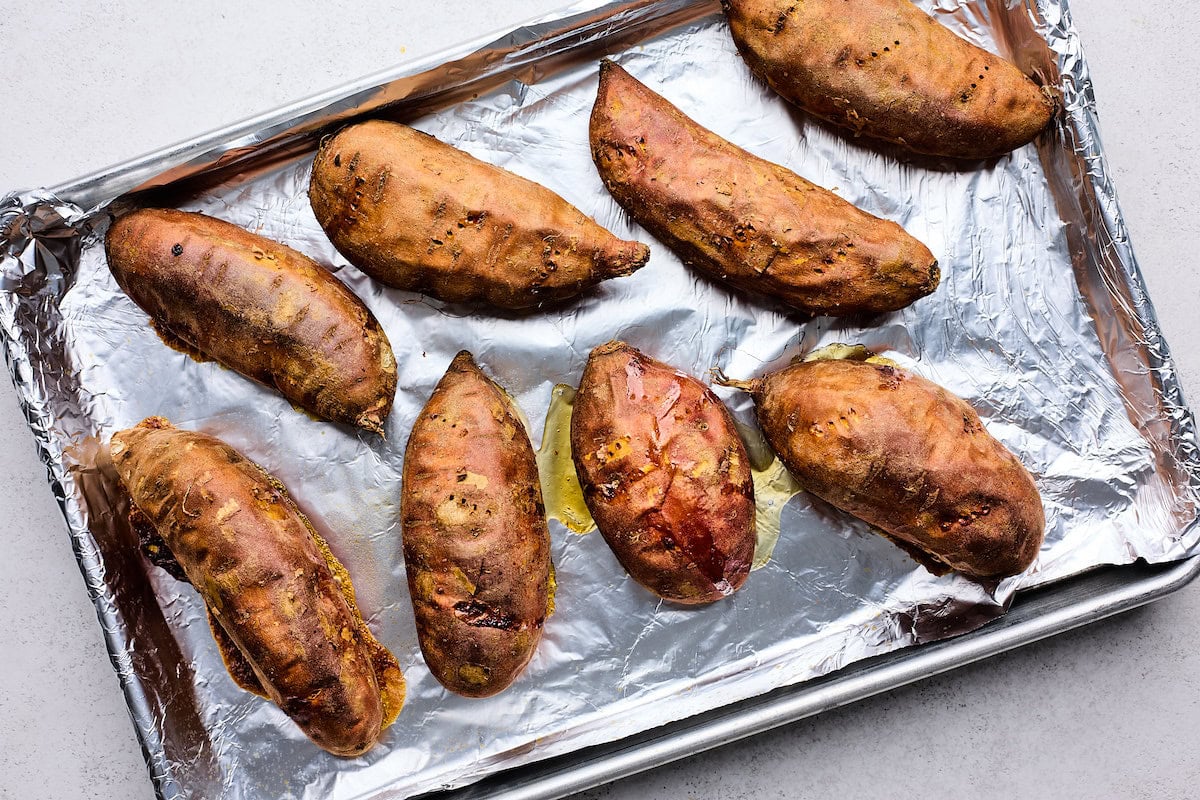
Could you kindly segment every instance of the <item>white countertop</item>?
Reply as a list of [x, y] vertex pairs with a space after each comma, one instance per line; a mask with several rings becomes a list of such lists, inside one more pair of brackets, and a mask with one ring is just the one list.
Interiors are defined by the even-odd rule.
[[[790, 799], [839, 797], [942, 798], [1002, 797], [1187, 798], [1200, 794], [1200, 625], [1200, 587], [1192, 587], [1153, 606], [580, 795], [584, 798]], [[0, 19], [6, 77], [0, 84], [0, 192], [61, 182], [386, 67], [560, 7], [565, 0], [487, 0], [218, 3], [44, 0], [40, 3], [5, 3]], [[154, 797], [144, 762], [61, 519], [8, 379], [0, 379], [0, 487], [0, 587], [0, 641], [8, 655], [0, 663], [0, 800]], [[1095, 81], [1104, 143], [1133, 242], [1188, 395], [1200, 399], [1200, 354], [1191, 345], [1200, 332], [1200, 223], [1194, 209], [1200, 151], [1194, 129], [1196, 78], [1200, 73], [1200, 4], [1178, 0], [1071, 0]]]

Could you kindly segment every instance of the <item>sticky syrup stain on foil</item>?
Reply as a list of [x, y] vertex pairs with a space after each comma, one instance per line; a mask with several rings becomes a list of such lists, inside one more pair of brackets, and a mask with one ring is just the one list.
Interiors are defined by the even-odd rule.
[[580, 534], [587, 534], [596, 527], [585, 502], [572, 458], [570, 443], [571, 417], [576, 391], [573, 387], [559, 383], [553, 388], [549, 407], [546, 414], [541, 446], [537, 454], [537, 461], [547, 518], [558, 519], [568, 530]]
[[783, 509], [791, 498], [803, 491], [801, 487], [778, 459], [774, 459], [767, 469], [751, 471], [755, 487], [756, 515], [756, 544], [751, 569], [753, 571], [761, 568], [769, 562], [780, 536]]
[[790, 499], [804, 490], [769, 448], [761, 432], [755, 427], [734, 422], [746, 447], [750, 461], [756, 509], [756, 544], [751, 567], [752, 571], [760, 569], [769, 562], [781, 534], [781, 519], [784, 508]]
[[863, 345], [852, 345], [841, 343], [834, 343], [814, 350], [802, 356], [798, 356], [794, 361], [806, 362], [833, 360], [850, 360], [895, 367], [901, 366], [889, 358], [875, 355]]

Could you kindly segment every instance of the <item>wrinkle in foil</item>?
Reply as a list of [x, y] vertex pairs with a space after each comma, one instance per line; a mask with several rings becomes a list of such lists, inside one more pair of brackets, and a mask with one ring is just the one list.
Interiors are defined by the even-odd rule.
[[[448, 63], [266, 117], [258, 128], [213, 135], [67, 191], [83, 208], [42, 191], [10, 196], [0, 208], [0, 317], [8, 362], [64, 514], [159, 789], [163, 797], [391, 798], [466, 784], [495, 771], [604, 742], [833, 671], [860, 659], [967, 631], [1002, 613], [1016, 592], [1106, 564], [1177, 560], [1197, 550], [1198, 467], [1193, 424], [1136, 267], [1098, 141], [1088, 72], [1064, 0], [918, 3], [970, 40], [1003, 53], [1063, 92], [1064, 112], [1055, 129], [1010, 156], [969, 166], [918, 157], [855, 140], [794, 110], [754, 79], [738, 56], [714, 2], [581, 3]], [[578, 535], [552, 523], [558, 606], [534, 660], [510, 690], [486, 701], [457, 698], [434, 681], [420, 657], [400, 552], [398, 507], [403, 448], [412, 422], [455, 352], [467, 347], [525, 410], [536, 446], [555, 383], [576, 384], [590, 348], [616, 337], [697, 376], [717, 365], [732, 377], [755, 377], [825, 343], [858, 342], [957, 392], [1033, 472], [1046, 505], [1047, 543], [1030, 573], [985, 587], [953, 574], [936, 578], [867, 526], [804, 494], [788, 502], [774, 555], [734, 597], [700, 610], [662, 604], [628, 578], [598, 534]], [[349, 570], [369, 625], [400, 661], [409, 685], [409, 700], [398, 721], [367, 756], [344, 762], [317, 750], [276, 707], [236, 689], [223, 667], [196, 593], [140, 559], [103, 452], [109, 435], [154, 413], [223, 438], [282, 479]], [[628, 218], [603, 188], [588, 155], [587, 126], [601, 55], [609, 55], [704, 126], [882, 216], [895, 220], [932, 249], [942, 265], [943, 286], [908, 309], [868, 319], [806, 319], [725, 289], [691, 272]], [[652, 244], [651, 263], [632, 277], [607, 282], [572, 305], [520, 318], [495, 316], [379, 286], [345, 263], [314, 220], [305, 195], [313, 145], [321, 131], [366, 112], [403, 119], [449, 143], [552, 188], [618, 235]], [[212, 363], [198, 363], [164, 346], [107, 271], [101, 240], [112, 214], [149, 199], [221, 217], [296, 248], [332, 268], [377, 314], [397, 352], [400, 387], [384, 440], [299, 415], [278, 395]], [[748, 397], [718, 388], [742, 424], [754, 425]], [[115, 196], [154, 186], [150, 196]]]

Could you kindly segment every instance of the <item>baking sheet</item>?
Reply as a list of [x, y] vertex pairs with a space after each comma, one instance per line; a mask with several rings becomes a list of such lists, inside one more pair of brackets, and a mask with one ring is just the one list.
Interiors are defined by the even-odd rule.
[[[121, 169], [77, 194], [86, 210], [36, 191], [7, 198], [0, 219], [6, 249], [0, 277], [0, 321], [17, 388], [45, 455], [162, 794], [192, 797], [397, 797], [465, 783], [496, 770], [603, 742], [837, 669], [858, 659], [971, 629], [1001, 613], [1016, 591], [1104, 564], [1178, 559], [1196, 550], [1197, 472], [1193, 431], [1104, 174], [1084, 62], [1063, 2], [921, 3], [947, 25], [1063, 88], [1066, 112], [1058, 129], [1009, 157], [966, 166], [921, 159], [849, 139], [792, 109], [755, 81], [737, 55], [714, 2], [582, 4], [510, 34], [464, 59], [279, 116], [251, 135], [210, 136], [183, 159], [167, 156], [123, 173], [160, 189], [114, 202], [95, 187], [121, 185]], [[733, 599], [702, 609], [679, 609], [658, 602], [624, 575], [599, 536], [551, 527], [560, 592], [538, 656], [510, 691], [483, 702], [449, 695], [430, 677], [417, 648], [399, 548], [398, 497], [402, 450], [412, 421], [456, 350], [466, 347], [512, 392], [530, 419], [536, 443], [555, 382], [576, 383], [589, 348], [615, 336], [698, 376], [716, 365], [738, 378], [759, 374], [815, 347], [837, 341], [861, 342], [957, 392], [976, 406], [988, 427], [1030, 467], [1047, 504], [1047, 544], [1030, 574], [985, 588], [954, 575], [934, 577], [868, 528], [803, 495], [788, 503], [774, 556]], [[276, 708], [236, 689], [223, 670], [195, 592], [141, 561], [123, 521], [123, 502], [96, 458], [101, 441], [150, 413], [221, 436], [283, 479], [349, 569], [372, 628], [400, 660], [409, 682], [409, 704], [375, 751], [353, 762], [316, 750]], [[938, 255], [945, 277], [937, 293], [896, 314], [853, 320], [805, 319], [695, 277], [627, 218], [604, 191], [589, 158], [586, 137], [599, 57], [606, 54], [714, 131], [905, 227]], [[522, 318], [492, 316], [375, 285], [337, 255], [314, 220], [304, 195], [315, 136], [359, 111], [400, 119], [555, 190], [618, 234], [652, 244], [652, 263], [631, 278], [609, 282], [574, 305]], [[307, 253], [336, 270], [378, 315], [397, 353], [401, 384], [385, 441], [297, 415], [284, 400], [213, 364], [200, 364], [164, 347], [107, 272], [100, 243], [111, 211], [142, 203], [168, 204], [221, 216]], [[747, 398], [719, 389], [743, 423], [753, 422]]]

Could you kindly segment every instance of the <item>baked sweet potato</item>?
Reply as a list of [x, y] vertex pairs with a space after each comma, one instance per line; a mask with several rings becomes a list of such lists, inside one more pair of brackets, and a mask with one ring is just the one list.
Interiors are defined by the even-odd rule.
[[755, 547], [755, 503], [750, 461], [726, 408], [709, 389], [692, 377], [652, 359], [623, 342], [613, 341], [593, 349], [584, 371], [571, 418], [572, 455], [588, 507], [602, 535], [628, 573], [643, 586], [667, 600], [690, 605], [708, 603], [733, 594], [747, 580]]
[[390, 286], [424, 293], [448, 302], [487, 304], [501, 309], [523, 311], [576, 296], [604, 279], [629, 275], [646, 263], [650, 254], [646, 245], [619, 240], [562, 198], [542, 186], [487, 163], [411, 127], [382, 121], [367, 121], [344, 129], [321, 146], [313, 166], [309, 195], [313, 211], [333, 243], [348, 260], [375, 279]]
[[806, 490], [927, 554], [934, 560], [976, 579], [995, 579], [1020, 573], [1032, 564], [1042, 545], [1045, 521], [1041, 499], [1032, 477], [1015, 456], [987, 432], [975, 411], [966, 402], [931, 381], [894, 366], [850, 360], [821, 360], [795, 364], [742, 386], [753, 394], [759, 422], [769, 444]]
[[641, 224], [678, 254], [685, 263], [712, 278], [743, 290], [768, 295], [800, 311], [824, 316], [895, 311], [934, 291], [939, 281], [937, 262], [929, 250], [895, 223], [874, 217], [786, 169], [748, 153], [699, 125], [610, 60], [602, 62], [599, 89], [590, 124], [592, 155], [604, 183], [617, 201]]
[[433, 675], [449, 690], [468, 697], [489, 697], [508, 687], [524, 669], [536, 650], [550, 606], [551, 567], [550, 542], [534, 452], [519, 413], [509, 396], [480, 370], [468, 351], [457, 354], [414, 424], [405, 453], [402, 494], [402, 535], [406, 569], [421, 650]]
[[231, 673], [241, 686], [271, 699], [317, 744], [335, 755], [347, 757], [363, 754], [377, 742], [382, 728], [393, 722], [404, 703], [405, 683], [396, 659], [371, 635], [358, 609], [349, 575], [276, 479], [223, 442], [206, 434], [178, 429], [159, 416], [113, 435], [110, 446], [113, 464], [138, 513], [153, 526], [208, 606], [210, 622]]
[[1057, 106], [1048, 93], [1011, 63], [964, 40], [906, 0], [722, 0], [734, 39], [750, 69], [786, 99], [815, 115], [856, 133], [896, 143], [918, 153], [977, 160], [1003, 154], [1030, 142], [1047, 126]]
[[396, 362], [387, 336], [366, 306], [339, 280], [307, 256], [227, 222], [196, 213], [144, 208], [116, 219], [104, 240], [110, 269], [123, 291], [150, 315], [161, 335], [277, 390], [290, 402], [320, 417], [380, 432], [393, 404], [397, 381]]

